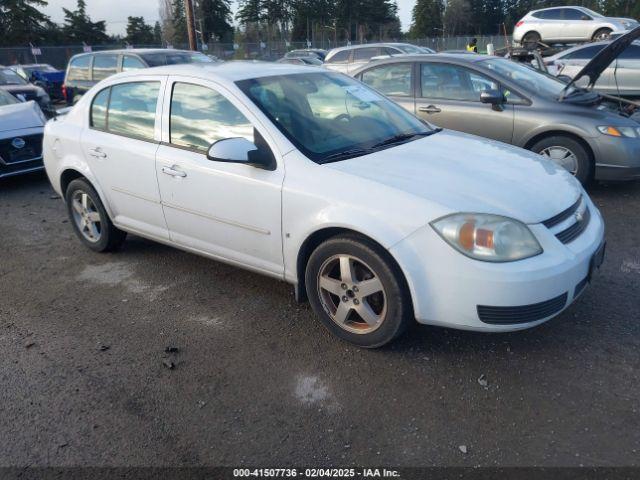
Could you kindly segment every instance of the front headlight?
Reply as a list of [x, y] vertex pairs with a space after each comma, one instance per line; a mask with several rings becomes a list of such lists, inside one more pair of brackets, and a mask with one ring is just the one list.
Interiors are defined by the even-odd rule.
[[461, 253], [474, 259], [491, 262], [508, 262], [528, 258], [539, 254], [543, 251], [539, 243], [526, 225], [516, 220], [498, 215], [470, 213], [458, 213], [443, 217], [430, 223], [431, 225], [443, 239]]
[[598, 126], [597, 128], [600, 133], [611, 136], [618, 137], [636, 138], [640, 138], [640, 127], [634, 127], [626, 126], [628, 127], [612, 126]]

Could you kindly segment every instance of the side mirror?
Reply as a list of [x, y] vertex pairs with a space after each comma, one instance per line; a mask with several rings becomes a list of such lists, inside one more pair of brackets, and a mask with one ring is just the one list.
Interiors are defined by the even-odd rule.
[[213, 143], [209, 148], [207, 155], [208, 160], [232, 163], [240, 163], [268, 170], [275, 170], [275, 160], [272, 153], [268, 148], [260, 148], [250, 141], [242, 137], [222, 139]]
[[504, 103], [505, 99], [504, 94], [499, 90], [493, 89], [489, 89], [491, 90], [486, 90], [481, 93], [480, 97], [480, 101], [483, 103], [490, 104], [494, 106], [500, 105]]

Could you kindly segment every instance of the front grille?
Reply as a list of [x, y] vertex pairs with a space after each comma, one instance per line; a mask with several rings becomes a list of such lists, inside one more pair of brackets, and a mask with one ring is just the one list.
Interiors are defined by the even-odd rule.
[[[0, 162], [9, 165], [32, 160], [39, 159], [42, 155], [42, 144], [43, 134], [37, 134], [35, 135], [31, 135], [19, 136], [2, 139], [0, 141]], [[24, 145], [21, 149], [12, 144], [16, 139], [21, 139], [24, 141]]]
[[566, 229], [556, 234], [556, 236], [561, 242], [565, 244], [570, 242], [577, 238], [587, 227], [589, 223], [591, 214], [589, 209], [586, 207], [580, 219], [576, 219], [576, 222]]
[[580, 196], [576, 202], [571, 206], [565, 210], [547, 220], [542, 222], [547, 228], [551, 228], [556, 225], [563, 222], [572, 215], [573, 215], [580, 205], [582, 201], [582, 196]]
[[557, 313], [563, 309], [567, 301], [568, 295], [566, 292], [559, 296], [549, 300], [529, 305], [505, 307], [506, 306], [489, 306], [477, 305], [477, 312], [479, 317], [482, 322], [490, 324], [515, 324], [532, 322], [538, 320], [544, 319]]

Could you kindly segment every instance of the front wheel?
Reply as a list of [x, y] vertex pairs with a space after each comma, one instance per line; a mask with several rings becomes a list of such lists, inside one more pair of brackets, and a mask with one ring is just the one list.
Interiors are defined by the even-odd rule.
[[83, 243], [92, 250], [100, 252], [117, 250], [125, 240], [126, 233], [116, 228], [111, 221], [95, 189], [85, 179], [75, 179], [68, 186], [65, 194], [65, 198], [69, 217], [76, 234]]
[[579, 141], [567, 136], [556, 135], [544, 138], [532, 146], [531, 150], [548, 158], [555, 163], [564, 168], [572, 174], [584, 185], [588, 184], [592, 177], [593, 171], [593, 167], [590, 155], [583, 145]]
[[597, 30], [594, 34], [591, 41], [603, 41], [608, 40], [612, 32], [612, 30], [608, 28], [604, 28]]
[[379, 347], [397, 338], [413, 320], [411, 299], [402, 274], [397, 266], [384, 250], [366, 239], [353, 235], [344, 235], [329, 239], [316, 248], [308, 261], [305, 274], [307, 294], [312, 307], [326, 328], [340, 338], [358, 346], [369, 348]]

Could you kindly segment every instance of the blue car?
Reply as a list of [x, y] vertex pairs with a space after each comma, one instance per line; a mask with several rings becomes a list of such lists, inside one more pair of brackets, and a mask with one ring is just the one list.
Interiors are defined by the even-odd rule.
[[26, 64], [24, 65], [14, 65], [10, 67], [24, 79], [33, 84], [39, 86], [45, 90], [53, 100], [64, 100], [62, 88], [65, 74], [65, 70], [59, 70], [48, 64]]

